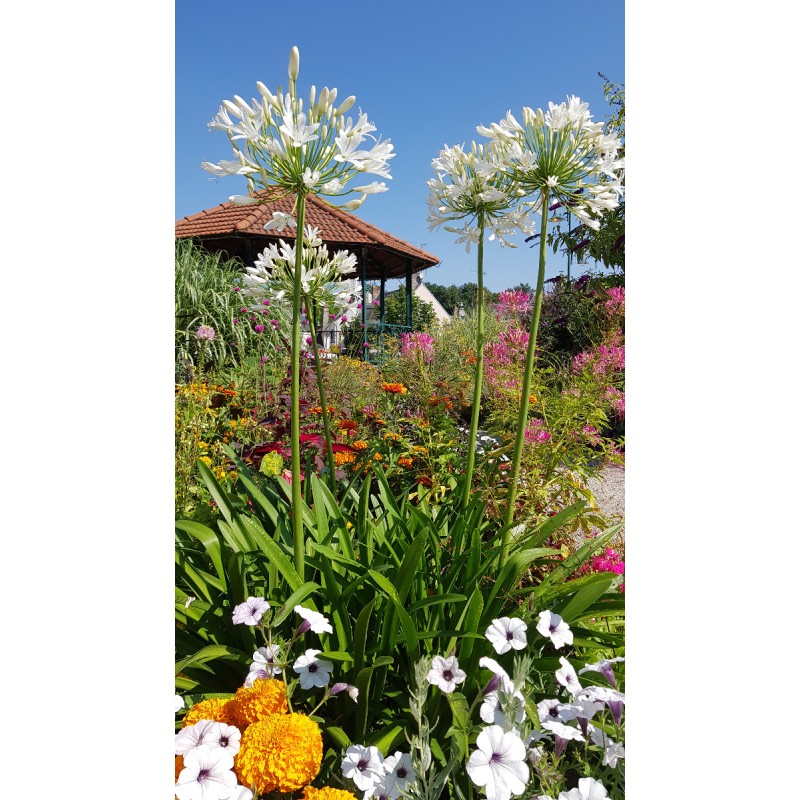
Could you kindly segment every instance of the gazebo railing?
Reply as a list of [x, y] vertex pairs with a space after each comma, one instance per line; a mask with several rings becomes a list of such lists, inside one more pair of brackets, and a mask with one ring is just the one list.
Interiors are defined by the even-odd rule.
[[364, 360], [370, 363], [377, 364], [381, 364], [385, 359], [385, 350], [386, 340], [399, 337], [403, 333], [410, 332], [411, 328], [407, 326], [390, 324], [378, 321], [368, 321], [366, 325], [366, 338], [368, 345], [364, 350]]

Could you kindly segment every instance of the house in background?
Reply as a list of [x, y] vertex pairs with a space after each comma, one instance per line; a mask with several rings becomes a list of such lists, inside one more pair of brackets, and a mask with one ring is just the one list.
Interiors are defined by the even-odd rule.
[[[424, 277], [422, 272], [416, 272], [411, 277], [412, 294], [417, 297], [420, 301], [427, 303], [432, 306], [438, 323], [443, 324], [452, 320], [452, 315], [448, 313], [437, 299], [424, 284]], [[368, 311], [368, 319], [377, 319], [378, 312], [374, 304], [379, 301], [379, 294], [376, 287], [372, 287], [368, 289], [366, 294]], [[399, 290], [385, 293], [386, 298]]]

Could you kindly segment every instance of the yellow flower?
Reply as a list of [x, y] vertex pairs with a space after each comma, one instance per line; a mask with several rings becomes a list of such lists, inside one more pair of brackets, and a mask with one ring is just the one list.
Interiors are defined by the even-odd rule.
[[417, 445], [412, 447], [412, 452], [424, 454], [427, 454], [427, 449], [423, 446]]
[[356, 800], [355, 796], [348, 791], [329, 787], [317, 788], [310, 786], [306, 786], [300, 800]]
[[209, 698], [194, 705], [188, 710], [182, 722], [182, 727], [186, 727], [195, 724], [202, 719], [207, 719], [218, 722], [223, 722], [227, 724], [233, 724], [233, 709], [231, 705], [231, 698], [227, 697], [225, 698]]
[[206, 456], [202, 456], [198, 459], [210, 467], [212, 463], [212, 461], [210, 457]]
[[248, 726], [241, 738], [240, 749], [234, 760], [234, 770], [242, 785], [252, 787], [260, 794], [268, 792], [293, 792], [310, 783], [319, 772], [322, 756], [322, 737], [318, 725], [307, 716], [300, 714], [275, 714]]
[[181, 755], [175, 755], [175, 781], [177, 784], [180, 774], [184, 767], [183, 756]]
[[257, 679], [251, 687], [242, 687], [237, 690], [231, 702], [232, 706], [231, 711], [234, 725], [243, 731], [252, 723], [263, 720], [269, 716], [285, 714], [288, 710], [288, 704], [286, 698], [286, 688], [284, 683], [275, 679]]
[[366, 441], [361, 440], [357, 440], [352, 443], [352, 447], [357, 450], [362, 450], [367, 449], [368, 445]]
[[385, 441], [399, 441], [402, 439], [401, 435], [393, 432], [387, 431], [383, 437]]
[[379, 461], [383, 460], [383, 456], [379, 453], [375, 453], [373, 457], [375, 459], [373, 460]]
[[345, 451], [341, 451], [334, 454], [334, 462], [336, 466], [340, 466], [346, 463], [351, 463], [355, 461], [355, 453]]
[[209, 448], [209, 444], [203, 441], [198, 441], [197, 444], [199, 448], [204, 450]]

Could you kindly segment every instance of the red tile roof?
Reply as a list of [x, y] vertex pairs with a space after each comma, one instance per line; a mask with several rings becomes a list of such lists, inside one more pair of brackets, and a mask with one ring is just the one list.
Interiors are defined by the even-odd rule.
[[[314, 195], [308, 195], [306, 205], [306, 223], [320, 229], [323, 240], [338, 249], [346, 246], [360, 257], [364, 247], [368, 253], [367, 262], [371, 279], [383, 275], [387, 277], [399, 277], [405, 274], [406, 264], [410, 259], [413, 273], [437, 264], [438, 258], [328, 203]], [[272, 219], [272, 211], [291, 212], [295, 195], [290, 194], [256, 205], [242, 206], [227, 202], [176, 221], [175, 232], [176, 238], [196, 238], [206, 246], [224, 242], [226, 250], [238, 250], [236, 239], [251, 239], [253, 245], [262, 247], [271, 241], [282, 238], [287, 241], [295, 238], [295, 230], [287, 227], [282, 231], [264, 230], [264, 225]], [[262, 190], [255, 195], [268, 198], [270, 193]]]

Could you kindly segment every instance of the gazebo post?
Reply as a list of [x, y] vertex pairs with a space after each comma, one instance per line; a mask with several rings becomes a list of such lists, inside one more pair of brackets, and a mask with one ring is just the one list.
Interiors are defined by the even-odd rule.
[[410, 331], [412, 324], [412, 264], [411, 259], [407, 259], [405, 280], [406, 284], [406, 326]]
[[385, 273], [385, 269], [382, 268], [380, 287], [379, 301], [380, 305], [379, 310], [379, 317], [381, 330], [383, 329], [385, 313], [384, 307], [385, 305], [385, 286], [386, 280]]
[[363, 335], [362, 360], [368, 360], [367, 316], [366, 289], [366, 259], [367, 251], [366, 247], [362, 247], [361, 252], [361, 272], [362, 294], [362, 325]]

